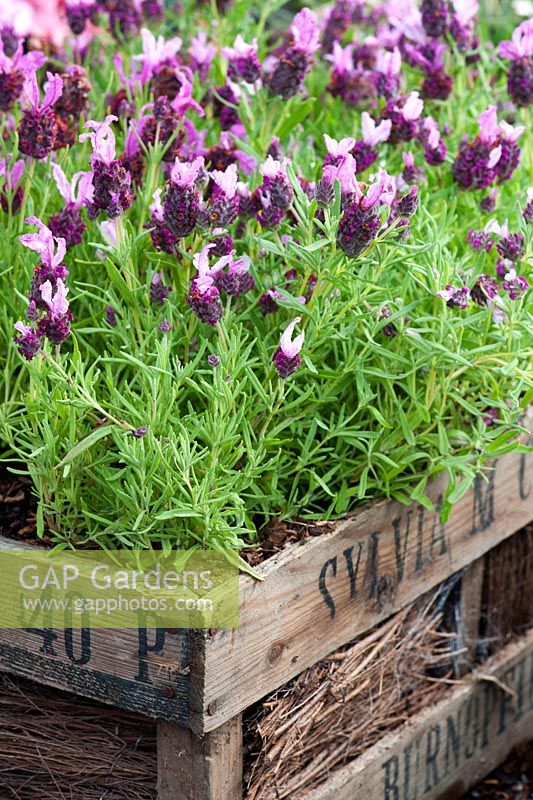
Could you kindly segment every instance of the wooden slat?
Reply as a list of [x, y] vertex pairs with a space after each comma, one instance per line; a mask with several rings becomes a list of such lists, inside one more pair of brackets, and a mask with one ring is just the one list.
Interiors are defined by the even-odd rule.
[[241, 715], [201, 738], [197, 736], [191, 731], [163, 721], [158, 722], [157, 740], [158, 756], [158, 800], [242, 800], [242, 778], [243, 764]]
[[0, 630], [0, 669], [48, 685], [151, 716], [173, 721], [186, 726], [189, 722], [189, 631], [183, 630], [170, 632], [143, 628], [136, 630], [95, 630], [81, 629], [54, 630], [39, 629], [27, 630]]
[[458, 658], [457, 671], [458, 675], [463, 675], [470, 671], [475, 662], [476, 652], [476, 647], [479, 641], [482, 604], [485, 558], [480, 558], [466, 569], [461, 579], [461, 594], [460, 611], [458, 623], [457, 638], [458, 647], [461, 651]]
[[[530, 472], [533, 456], [513, 453], [496, 462], [488, 483], [482, 479], [457, 503], [447, 524], [440, 524], [438, 513], [389, 501], [376, 502], [336, 526], [333, 532], [309, 540], [303, 545], [292, 546], [259, 567], [265, 578], [261, 583], [246, 577], [241, 579], [241, 628], [219, 632], [214, 636], [204, 635], [202, 659], [198, 658], [198, 668], [205, 673], [203, 696], [196, 695], [190, 708], [192, 724], [198, 730], [212, 730], [348, 641], [374, 627], [377, 623], [475, 560], [533, 519], [533, 479]], [[445, 486], [444, 478], [431, 485], [429, 493], [438, 509]]]
[[506, 758], [514, 746], [527, 742], [533, 735], [533, 630], [529, 635], [506, 648], [463, 685], [450, 692], [450, 696], [435, 706], [420, 713], [413, 720], [387, 736], [348, 766], [340, 770], [321, 787], [297, 797], [293, 800], [352, 800], [366, 798], [374, 800], [414, 800], [419, 797], [428, 800], [455, 800], [460, 797]]

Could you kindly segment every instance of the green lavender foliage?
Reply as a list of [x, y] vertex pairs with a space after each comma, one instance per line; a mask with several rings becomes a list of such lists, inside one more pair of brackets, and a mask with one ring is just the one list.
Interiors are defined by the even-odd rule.
[[[39, 534], [48, 528], [59, 546], [85, 545], [147, 547], [198, 546], [234, 550], [253, 540], [271, 518], [334, 518], [379, 495], [428, 504], [426, 483], [444, 470], [450, 479], [443, 515], [468, 487], [486, 460], [516, 447], [522, 410], [531, 399], [532, 307], [529, 299], [507, 303], [508, 321], [495, 326], [488, 311], [472, 304], [466, 312], [449, 308], [434, 294], [448, 283], [472, 285], [478, 274], [494, 271], [494, 254], [474, 252], [465, 242], [469, 228], [482, 228], [488, 218], [479, 209], [479, 194], [459, 192], [451, 177], [451, 162], [463, 135], [475, 136], [477, 115], [496, 99], [506, 99], [504, 65], [484, 48], [476, 79], [458, 52], [448, 65], [455, 82], [452, 100], [425, 104], [439, 124], [451, 127], [447, 164], [429, 169], [407, 242], [393, 230], [382, 236], [357, 260], [348, 259], [336, 246], [340, 198], [320, 223], [316, 207], [295, 184], [297, 225], [267, 232], [250, 220], [235, 249], [251, 256], [256, 290], [228, 304], [218, 329], [201, 324], [185, 302], [194, 254], [204, 245], [196, 234], [183, 241], [180, 260], [155, 251], [145, 228], [153, 190], [162, 184], [160, 146], [150, 151], [145, 181], [125, 219], [119, 246], [108, 246], [97, 224], [90, 222], [84, 242], [67, 255], [74, 334], [57, 354], [50, 349], [29, 364], [23, 363], [11, 341], [14, 321], [22, 319], [36, 256], [18, 243], [24, 219], [3, 214], [1, 227], [0, 426], [4, 459], [14, 471], [30, 471], [39, 501]], [[317, 181], [324, 152], [323, 132], [338, 138], [360, 133], [360, 113], [326, 94], [327, 70], [316, 67], [306, 80], [308, 95], [285, 102], [262, 93], [252, 100], [245, 121], [248, 137], [241, 149], [262, 159], [274, 134], [291, 150], [292, 172]], [[167, 36], [178, 30], [185, 41], [202, 26], [222, 45], [230, 45], [239, 30], [247, 41], [258, 35], [261, 57], [267, 52], [267, 30], [291, 20], [282, 2], [266, 3], [259, 12], [246, 0], [237, 0], [226, 15], [216, 18], [193, 3], [161, 29]], [[519, 212], [532, 177], [533, 153], [530, 140], [523, 148], [522, 166], [500, 192], [496, 217], [524, 235], [528, 249], [521, 271], [528, 277], [533, 255], [533, 234]], [[286, 382], [278, 377], [271, 360], [282, 330], [298, 314], [306, 333], [302, 367]], [[112, 49], [94, 40], [88, 60], [94, 119], [104, 118], [104, 96], [120, 86], [111, 62]], [[47, 161], [27, 177], [25, 215], [36, 214], [45, 220], [62, 207]], [[263, 317], [256, 302], [263, 291], [282, 283], [283, 274], [295, 267], [298, 282], [277, 313]], [[88, 167], [89, 146], [81, 143], [57, 156], [67, 175]], [[174, 289], [162, 308], [149, 304], [150, 280], [160, 270]], [[401, 147], [383, 146], [383, 164], [392, 175], [402, 171]], [[318, 277], [316, 291], [304, 307], [294, 297], [304, 293], [310, 274]], [[218, 141], [218, 124], [208, 117], [197, 124], [207, 129], [207, 145]], [[214, 86], [222, 84], [226, 64], [217, 56], [211, 72]], [[501, 423], [487, 428], [482, 418], [487, 408], [498, 408]], [[116, 308], [118, 324], [114, 329], [105, 322], [105, 306]], [[123, 44], [126, 59], [140, 50], [138, 38]], [[395, 339], [383, 335], [384, 324], [393, 322], [399, 330]], [[167, 334], [157, 328], [164, 318], [173, 326]], [[384, 305], [393, 313], [386, 321], [378, 317]], [[149, 429], [141, 439], [131, 433], [142, 425]], [[207, 364], [210, 353], [221, 359], [216, 368]], [[200, 100], [205, 88], [197, 84], [194, 95]], [[413, 146], [420, 164], [421, 148]]]

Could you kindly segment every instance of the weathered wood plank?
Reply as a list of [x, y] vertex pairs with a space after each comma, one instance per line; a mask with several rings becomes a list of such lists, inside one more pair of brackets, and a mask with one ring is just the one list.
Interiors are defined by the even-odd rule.
[[158, 723], [157, 739], [158, 757], [158, 800], [242, 800], [242, 779], [243, 765], [241, 716], [239, 715], [216, 730], [200, 738], [190, 730], [162, 721]]
[[456, 800], [506, 758], [513, 747], [528, 741], [533, 734], [533, 630], [526, 637], [510, 645], [461, 686], [450, 692], [450, 696], [431, 708], [420, 713], [413, 720], [387, 736], [348, 766], [340, 770], [320, 788], [297, 796], [293, 800], [354, 800], [359, 797], [377, 800], [437, 800], [441, 798]]
[[189, 631], [181, 630], [172, 632], [143, 628], [136, 630], [63, 629], [0, 630], [0, 670], [25, 677], [38, 682], [151, 716], [187, 725], [189, 721]]
[[[496, 463], [488, 483], [480, 478], [472, 489], [457, 503], [447, 524], [441, 525], [437, 512], [430, 512], [419, 506], [406, 506], [386, 500], [369, 505], [348, 519], [337, 524], [333, 532], [290, 547], [258, 568], [266, 579], [260, 583], [246, 577], [241, 579], [241, 628], [219, 632], [214, 636], [204, 635], [203, 643], [204, 692], [195, 696], [190, 708], [195, 729], [210, 731], [348, 641], [362, 633], [475, 560], [533, 519], [533, 478], [529, 471], [533, 463], [531, 454], [507, 454]], [[428, 490], [438, 510], [446, 482], [437, 480]]]
[[470, 671], [475, 661], [476, 647], [479, 642], [485, 559], [481, 558], [472, 563], [465, 571], [461, 579], [461, 597], [457, 636], [457, 645], [461, 651], [457, 660], [457, 675], [463, 675]]

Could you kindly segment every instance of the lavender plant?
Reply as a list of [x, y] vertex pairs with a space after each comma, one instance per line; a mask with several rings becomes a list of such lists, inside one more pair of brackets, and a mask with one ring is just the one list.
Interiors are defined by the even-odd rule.
[[179, 15], [154, 3], [79, 1], [65, 7], [71, 36], [52, 53], [13, 34], [0, 36], [2, 307], [0, 318], [3, 458], [13, 470], [29, 472], [38, 498], [38, 534], [48, 530], [57, 547], [97, 545], [140, 548], [197, 546], [232, 551], [258, 539], [271, 518], [333, 518], [379, 495], [428, 505], [427, 482], [443, 471], [450, 477], [441, 513], [445, 517], [489, 459], [520, 447], [523, 412], [532, 398], [531, 300], [533, 151], [531, 143], [533, 19], [492, 41], [474, 3], [388, 0], [379, 7], [356, 0], [294, 14], [278, 0], [211, 5], [183, 2]]

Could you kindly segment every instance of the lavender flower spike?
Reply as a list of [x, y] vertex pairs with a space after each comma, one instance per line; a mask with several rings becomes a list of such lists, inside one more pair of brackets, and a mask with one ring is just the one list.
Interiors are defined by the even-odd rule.
[[87, 203], [92, 202], [93, 196], [92, 172], [77, 172], [69, 182], [60, 166], [56, 162], [52, 166], [52, 172], [59, 191], [66, 204], [62, 210], [50, 218], [49, 227], [56, 238], [60, 237], [65, 239], [67, 249], [81, 243], [86, 226], [81, 217], [81, 208]]
[[464, 309], [468, 306], [470, 298], [470, 291], [467, 286], [463, 286], [458, 288], [451, 285], [446, 285], [445, 289], [435, 292], [437, 296], [445, 300], [446, 304], [449, 308], [453, 308], [457, 307]]
[[294, 340], [292, 338], [295, 327], [301, 322], [301, 317], [295, 317], [287, 327], [280, 339], [280, 345], [273, 356], [273, 361], [278, 372], [281, 378], [285, 379], [295, 372], [302, 362], [299, 354], [303, 346], [305, 337], [305, 332], [301, 332]]
[[232, 48], [222, 48], [222, 55], [226, 57], [229, 61], [228, 72], [228, 76], [232, 81], [241, 80], [252, 85], [260, 77], [261, 67], [258, 57], [257, 43], [257, 39], [253, 39], [252, 44], [247, 44], [239, 33], [235, 40]]
[[15, 335], [13, 340], [18, 347], [20, 353], [25, 359], [29, 361], [33, 359], [41, 347], [42, 341], [41, 337], [37, 335], [34, 329], [20, 321], [14, 324], [14, 326], [19, 335]]
[[37, 327], [37, 332], [42, 336], [46, 336], [52, 344], [58, 346], [64, 342], [70, 334], [70, 324], [72, 317], [67, 299], [68, 290], [65, 285], [62, 279], [58, 278], [56, 282], [55, 292], [53, 295], [53, 287], [50, 281], [44, 282], [40, 288], [42, 299], [47, 309], [47, 313], [40, 320]]
[[178, 37], [173, 37], [167, 41], [160, 35], [156, 38], [152, 32], [145, 27], [140, 30], [143, 51], [141, 54], [133, 56], [133, 61], [140, 62], [142, 67], [140, 77], [141, 84], [144, 85], [149, 81], [158, 67], [163, 63], [172, 62], [182, 45], [182, 40]]
[[93, 151], [91, 158], [91, 164], [93, 168], [93, 184], [94, 190], [90, 199], [87, 204], [87, 212], [90, 219], [96, 219], [101, 211], [105, 211], [110, 219], [118, 217], [133, 203], [133, 193], [131, 189], [131, 175], [120, 161], [115, 158], [115, 137], [110, 124], [118, 119], [115, 115], [109, 115], [102, 121], [89, 120], [86, 125], [94, 130], [80, 135], [80, 141], [91, 140]]
[[34, 71], [25, 80], [21, 102], [25, 109], [18, 128], [19, 140], [19, 150], [23, 154], [39, 160], [44, 158], [55, 148], [58, 131], [57, 119], [52, 107], [62, 94], [63, 88], [63, 82], [60, 76], [47, 72], [47, 80], [44, 86], [45, 91], [42, 103], [40, 101], [39, 89], [35, 73]]
[[[40, 233], [35, 233], [25, 234], [19, 237], [21, 243], [25, 246], [39, 254], [43, 266], [53, 270], [61, 266], [66, 252], [66, 244], [63, 238], [54, 239], [52, 232], [39, 218], [33, 216], [25, 219], [25, 223], [37, 225]], [[55, 241], [57, 245], [57, 251], [54, 243]]]

